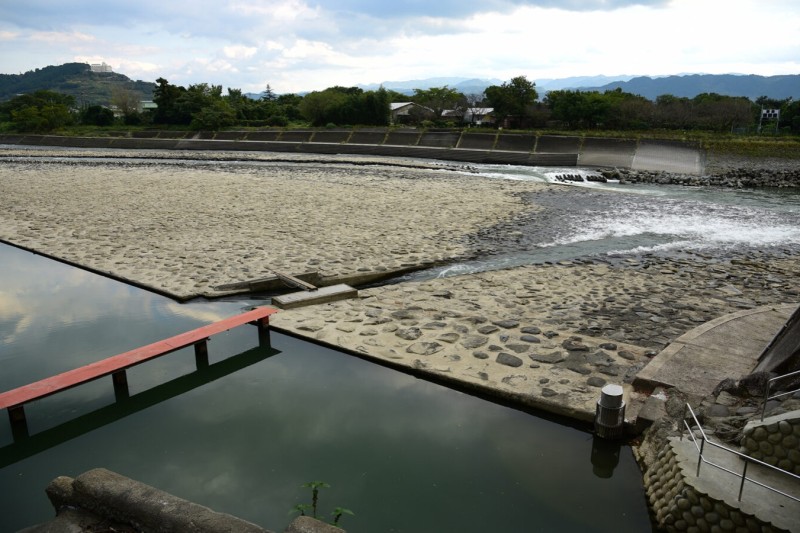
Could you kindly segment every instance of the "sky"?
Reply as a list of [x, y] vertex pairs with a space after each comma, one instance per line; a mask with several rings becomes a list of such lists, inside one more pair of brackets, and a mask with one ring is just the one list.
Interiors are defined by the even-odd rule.
[[719, 74], [727, 73], [768, 75], [800, 74], [800, 0], [229, 0], [0, 0], [0, 74], [18, 74], [38, 68], [71, 62], [106, 63], [129, 78], [150, 81], [163, 78], [179, 86], [206, 83], [258, 93], [268, 86], [277, 93], [321, 90], [335, 85], [348, 86], [439, 77], [457, 77], [508, 80], [521, 75], [532, 81], [576, 76], [661, 75], [698, 73]]

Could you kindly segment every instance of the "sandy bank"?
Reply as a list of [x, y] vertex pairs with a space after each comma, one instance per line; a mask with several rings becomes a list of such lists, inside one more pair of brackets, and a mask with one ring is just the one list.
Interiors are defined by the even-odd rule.
[[533, 209], [517, 195], [544, 187], [540, 184], [494, 180], [443, 170], [405, 168], [314, 162], [282, 163], [266, 161], [258, 165], [159, 165], [156, 173], [147, 164], [102, 165], [30, 160], [4, 162], [0, 167], [0, 239], [153, 288], [182, 300], [197, 295], [214, 295], [216, 285], [262, 278], [273, 269], [292, 274], [318, 272], [326, 284], [366, 274], [389, 272], [459, 258], [469, 252], [464, 236]]

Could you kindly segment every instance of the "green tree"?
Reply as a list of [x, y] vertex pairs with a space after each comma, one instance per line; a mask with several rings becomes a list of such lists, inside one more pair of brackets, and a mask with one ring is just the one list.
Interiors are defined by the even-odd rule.
[[74, 119], [70, 110], [74, 107], [75, 103], [74, 97], [47, 90], [40, 90], [33, 93], [20, 95], [0, 105], [0, 121], [11, 122], [14, 129], [20, 131], [41, 133], [51, 131], [63, 127], [72, 123]]
[[170, 84], [165, 78], [158, 78], [153, 93], [153, 101], [157, 106], [153, 118], [153, 122], [157, 124], [188, 124], [191, 120], [191, 116], [184, 116], [179, 113], [178, 106], [178, 100], [186, 90], [185, 88]]
[[530, 81], [524, 76], [518, 76], [498, 86], [490, 86], [484, 91], [489, 106], [493, 108], [498, 119], [503, 119], [512, 127], [524, 127], [530, 120], [538, 94], [535, 87], [535, 83]]
[[436, 118], [440, 118], [443, 111], [457, 108], [465, 99], [464, 95], [456, 90], [444, 85], [443, 87], [432, 87], [428, 89], [414, 89], [414, 94], [412, 100], [417, 104], [428, 108], [432, 110]]
[[113, 124], [115, 119], [113, 111], [107, 108], [97, 105], [89, 106], [82, 110], [81, 115], [81, 122], [88, 125], [107, 126]]

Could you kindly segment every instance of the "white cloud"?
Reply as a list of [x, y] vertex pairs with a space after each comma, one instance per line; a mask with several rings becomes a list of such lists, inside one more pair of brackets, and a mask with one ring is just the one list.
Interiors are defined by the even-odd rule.
[[223, 51], [226, 57], [233, 59], [246, 59], [252, 57], [259, 50], [255, 47], [250, 47], [239, 45], [234, 45], [232, 46], [227, 46], [223, 47]]
[[268, 82], [278, 92], [313, 90], [334, 86], [439, 76], [463, 76], [508, 79], [519, 74], [534, 79], [599, 74], [660, 75], [695, 72], [779, 74], [800, 73], [800, 5], [790, 0], [709, 0], [557, 2], [553, 0], [502, 0], [383, 3], [364, 0], [237, 0], [227, 3], [199, 0], [189, 3], [146, 0], [123, 6], [112, 4], [99, 15], [88, 0], [77, 0], [68, 8], [41, 0], [31, 0], [12, 9], [0, 5], [0, 40], [15, 51], [3, 58], [1, 71], [14, 73], [89, 57], [114, 65], [116, 70], [137, 79], [163, 77], [182, 85], [204, 82], [259, 92]]

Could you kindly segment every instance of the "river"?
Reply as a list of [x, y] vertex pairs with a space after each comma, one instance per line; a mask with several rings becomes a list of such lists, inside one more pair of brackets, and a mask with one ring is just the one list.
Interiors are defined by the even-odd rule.
[[[285, 335], [272, 333], [270, 346], [260, 346], [253, 328], [242, 327], [211, 340], [211, 372], [197, 376], [191, 350], [183, 350], [129, 371], [131, 401], [116, 403], [110, 381], [102, 380], [32, 404], [27, 408], [31, 437], [15, 441], [7, 422], [0, 423], [0, 531], [13, 531], [48, 519], [53, 514], [43, 489], [57, 475], [74, 476], [100, 465], [196, 502], [279, 531], [291, 520], [290, 508], [311, 498], [302, 483], [319, 479], [332, 485], [319, 496], [325, 516], [337, 505], [354, 511], [341, 522], [348, 531], [548, 531], [645, 531], [651, 528], [639, 471], [627, 446], [608, 446], [585, 429], [490, 402]], [[421, 279], [533, 263], [591, 258], [610, 262], [643, 254], [735, 254], [753, 249], [796, 255], [800, 241], [800, 196], [796, 192], [692, 189], [677, 187], [585, 183], [534, 194], [528, 200], [544, 209], [521, 223], [514, 242], [500, 243], [491, 229], [476, 239], [477, 258], [414, 274], [401, 279]], [[230, 316], [265, 300], [247, 298], [181, 303], [5, 245], [0, 247], [0, 390], [5, 390]], [[478, 165], [472, 170], [492, 178], [552, 182], [561, 170]]]

